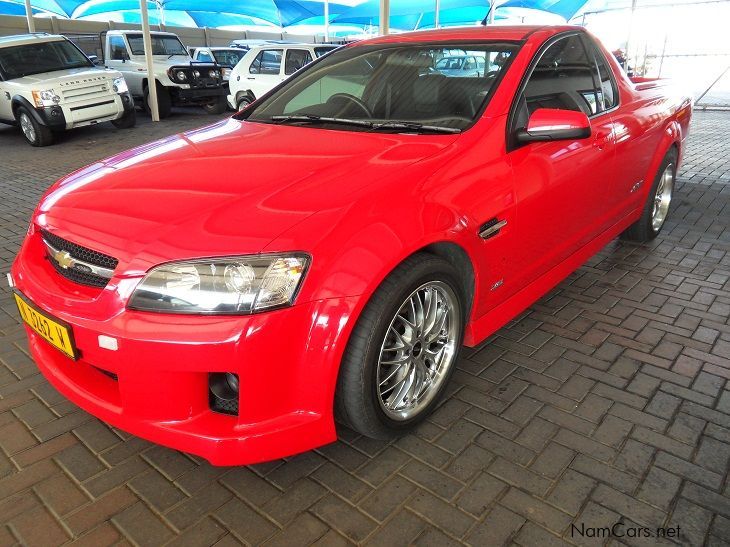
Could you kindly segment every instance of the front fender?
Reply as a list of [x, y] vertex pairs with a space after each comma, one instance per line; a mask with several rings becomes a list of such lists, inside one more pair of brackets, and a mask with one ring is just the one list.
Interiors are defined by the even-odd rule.
[[16, 115], [17, 109], [24, 106], [30, 114], [39, 124], [55, 130], [64, 129], [66, 126], [66, 120], [62, 109], [59, 105], [38, 109], [24, 97], [20, 95], [14, 95], [11, 101], [12, 114]]

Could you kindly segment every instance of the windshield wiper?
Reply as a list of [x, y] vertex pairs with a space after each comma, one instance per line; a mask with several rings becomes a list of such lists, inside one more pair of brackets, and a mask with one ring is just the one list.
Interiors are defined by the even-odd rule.
[[373, 122], [365, 120], [349, 119], [345, 118], [325, 117], [314, 115], [276, 115], [269, 118], [272, 121], [281, 124], [292, 122], [297, 123], [325, 124], [327, 123], [357, 126], [371, 128], [374, 126]]
[[405, 121], [391, 121], [378, 124], [373, 124], [371, 131], [384, 130], [400, 130], [420, 132], [443, 133], [453, 134], [457, 133], [461, 133], [461, 129], [441, 126], [428, 125], [417, 122]]

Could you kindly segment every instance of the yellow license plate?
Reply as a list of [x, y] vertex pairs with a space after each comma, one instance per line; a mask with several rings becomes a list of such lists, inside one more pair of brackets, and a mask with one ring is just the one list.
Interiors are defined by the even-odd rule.
[[75, 360], [79, 356], [74, 343], [71, 326], [57, 319], [51, 317], [29, 302], [24, 296], [14, 293], [15, 300], [22, 319], [31, 329], [57, 349], [67, 356]]

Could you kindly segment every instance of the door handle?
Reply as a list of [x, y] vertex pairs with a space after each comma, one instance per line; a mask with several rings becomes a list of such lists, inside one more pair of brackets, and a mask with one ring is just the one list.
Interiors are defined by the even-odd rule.
[[495, 236], [500, 232], [503, 227], [507, 225], [507, 220], [498, 220], [496, 217], [491, 219], [481, 226], [478, 233], [479, 237], [485, 240]]
[[248, 80], [255, 80], [255, 77], [247, 77]]

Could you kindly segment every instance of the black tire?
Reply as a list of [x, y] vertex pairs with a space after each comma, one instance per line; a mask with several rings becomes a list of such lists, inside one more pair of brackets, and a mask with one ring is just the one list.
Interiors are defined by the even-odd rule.
[[241, 111], [250, 105], [254, 100], [251, 96], [248, 95], [244, 95], [238, 99], [237, 106], [237, 111]]
[[15, 113], [17, 122], [26, 141], [33, 146], [38, 147], [50, 146], [54, 140], [54, 136], [52, 130], [46, 126], [39, 123], [26, 107], [20, 106]]
[[[170, 117], [172, 105], [170, 94], [166, 88], [158, 83], [157, 88], [158, 110], [160, 119], [164, 119]], [[149, 91], [148, 86], [145, 86], [143, 91], [144, 93], [144, 108], [147, 113], [151, 115], [151, 110], [149, 104]]]
[[120, 129], [124, 129], [133, 128], [136, 124], [136, 112], [134, 108], [128, 111], [120, 118], [111, 122], [116, 128]]
[[[358, 319], [344, 353], [339, 372], [335, 397], [335, 411], [337, 420], [366, 436], [378, 439], [388, 439], [411, 430], [434, 410], [443, 396], [456, 365], [463, 338], [465, 318], [465, 298], [457, 270], [448, 262], [436, 256], [425, 253], [418, 253], [405, 260], [383, 281], [371, 298]], [[453, 356], [448, 369], [444, 371], [443, 380], [430, 402], [407, 420], [394, 420], [383, 411], [377, 389], [377, 367], [382, 347], [394, 316], [413, 293], [426, 282], [440, 282], [450, 288], [459, 307], [455, 311], [456, 342]]]
[[647, 196], [641, 216], [635, 223], [630, 226], [621, 234], [621, 238], [625, 240], [637, 242], [647, 242], [652, 240], [657, 237], [663, 227], [664, 221], [656, 229], [653, 224], [653, 218], [654, 202], [658, 187], [667, 168], [671, 168], [672, 179], [671, 186], [673, 191], [676, 178], [677, 160], [677, 153], [676, 149], [672, 147], [667, 153], [660, 165]]
[[227, 101], [225, 96], [220, 96], [215, 98], [213, 102], [206, 104], [203, 107], [206, 112], [211, 115], [219, 115], [227, 111]]

